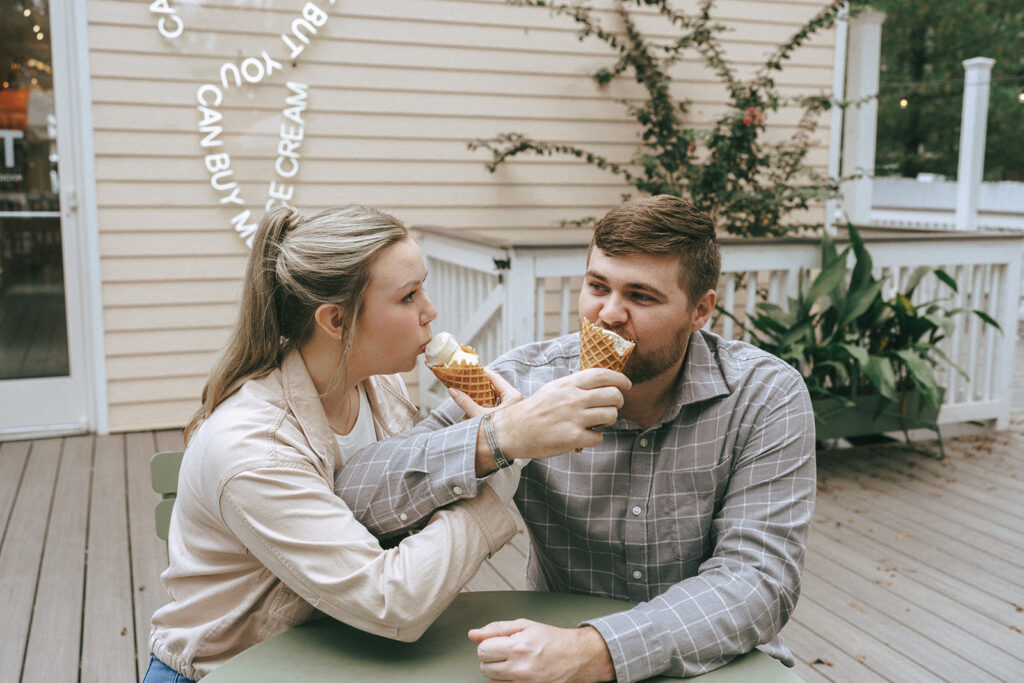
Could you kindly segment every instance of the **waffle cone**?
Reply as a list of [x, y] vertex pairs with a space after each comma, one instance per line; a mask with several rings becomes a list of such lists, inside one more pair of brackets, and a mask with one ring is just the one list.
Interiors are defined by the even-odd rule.
[[[471, 365], [462, 360], [454, 364], [428, 366], [435, 376], [447, 387], [457, 389], [464, 392], [477, 404], [486, 407], [491, 407], [497, 405], [497, 399], [489, 378], [480, 364]], [[463, 345], [463, 351], [475, 353], [475, 350], [470, 347]]]
[[605, 368], [622, 372], [636, 344], [632, 344], [621, 355], [616, 349], [614, 343], [600, 328], [584, 318], [582, 322], [581, 333], [580, 370], [591, 368]]

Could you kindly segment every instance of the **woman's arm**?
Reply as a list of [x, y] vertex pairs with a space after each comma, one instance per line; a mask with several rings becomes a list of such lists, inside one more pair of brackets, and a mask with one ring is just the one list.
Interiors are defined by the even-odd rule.
[[[334, 618], [371, 633], [403, 641], [415, 640], [437, 618], [459, 591], [475, 574], [481, 563], [514, 535], [516, 527], [511, 513], [490, 485], [481, 486], [477, 496], [436, 513], [422, 531], [409, 537], [394, 548], [385, 551], [371, 533], [356, 520], [351, 511], [313, 469], [294, 464], [274, 463], [234, 475], [221, 490], [220, 509], [224, 521], [253, 555], [292, 590], [316, 608]], [[502, 478], [518, 478], [518, 471], [506, 470]], [[503, 481], [508, 496], [516, 483]]]

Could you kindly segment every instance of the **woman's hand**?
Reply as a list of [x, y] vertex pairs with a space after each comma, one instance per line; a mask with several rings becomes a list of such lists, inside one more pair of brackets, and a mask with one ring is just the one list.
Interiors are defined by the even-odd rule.
[[[611, 370], [594, 368], [581, 371], [546, 384], [528, 398], [504, 407], [493, 415], [493, 423], [497, 440], [506, 458], [546, 458], [569, 452], [576, 448], [595, 446], [602, 441], [602, 435], [592, 428], [614, 425], [624, 401], [623, 392], [632, 386], [626, 375]], [[487, 461], [482, 457], [477, 464]]]
[[[486, 368], [484, 368], [498, 397], [498, 403], [501, 408], [521, 401], [523, 397], [515, 388], [502, 377]], [[497, 409], [497, 407], [484, 407], [474, 402], [466, 393], [454, 388], [449, 388], [448, 393], [453, 400], [464, 412], [467, 418], [474, 418]]]

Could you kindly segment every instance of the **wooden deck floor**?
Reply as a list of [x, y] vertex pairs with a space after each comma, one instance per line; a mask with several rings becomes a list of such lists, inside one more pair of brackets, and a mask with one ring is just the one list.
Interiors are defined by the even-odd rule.
[[[1018, 411], [1012, 431], [947, 441], [948, 460], [939, 462], [892, 445], [820, 454], [819, 492], [802, 597], [784, 636], [800, 661], [796, 672], [808, 681], [1008, 681], [1024, 679], [1024, 414]], [[158, 496], [149, 488], [148, 459], [155, 450], [180, 448], [180, 432], [166, 431], [0, 443], [0, 604], [5, 614], [0, 629], [0, 681], [140, 681], [147, 659], [148, 618], [166, 597], [158, 576], [165, 564], [165, 549], [154, 533], [152, 509]], [[468, 589], [522, 589], [526, 536], [521, 535], [484, 566]]]

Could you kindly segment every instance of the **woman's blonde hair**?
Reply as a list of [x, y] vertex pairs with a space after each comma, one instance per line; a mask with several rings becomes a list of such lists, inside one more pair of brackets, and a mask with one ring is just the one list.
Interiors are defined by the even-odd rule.
[[229, 343], [212, 370], [202, 394], [202, 405], [185, 428], [186, 443], [217, 406], [241, 387], [247, 380], [266, 376], [279, 365], [286, 352], [310, 338], [315, 326], [314, 313], [321, 304], [338, 304], [343, 310], [340, 369], [345, 367], [352, 344], [355, 322], [361, 309], [373, 262], [382, 250], [408, 237], [408, 230], [398, 219], [376, 210], [357, 205], [346, 205], [305, 218], [298, 211], [283, 206], [264, 215], [256, 232], [246, 271], [240, 313]]

